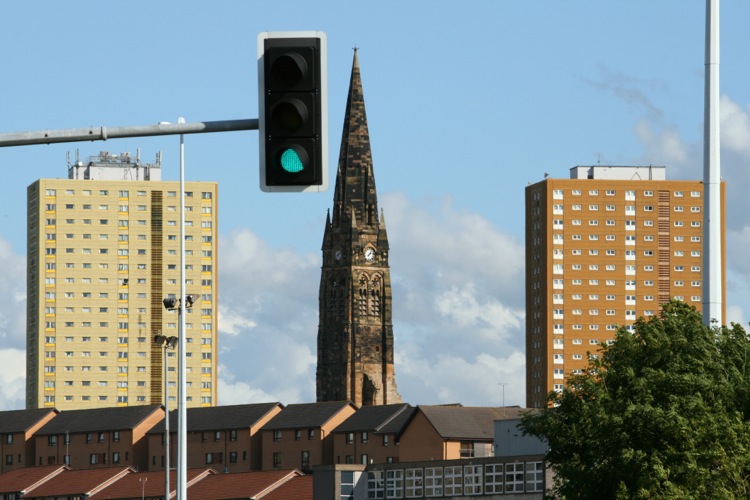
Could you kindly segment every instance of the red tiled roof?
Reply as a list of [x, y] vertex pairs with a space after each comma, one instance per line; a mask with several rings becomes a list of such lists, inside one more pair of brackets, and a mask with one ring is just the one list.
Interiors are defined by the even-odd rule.
[[24, 495], [24, 498], [34, 498], [53, 497], [71, 495], [90, 495], [96, 492], [102, 487], [119, 479], [125, 475], [134, 472], [130, 467], [121, 467], [117, 468], [108, 468], [84, 470], [67, 470], [57, 476], [51, 481], [47, 481], [32, 489]]
[[313, 476], [309, 475], [293, 477], [288, 481], [273, 490], [266, 495], [257, 497], [258, 499], [269, 500], [313, 500]]
[[[165, 486], [164, 482], [165, 476], [164, 471], [152, 471], [148, 472], [133, 473], [129, 474], [118, 481], [102, 489], [95, 494], [89, 497], [91, 500], [117, 498], [140, 498], [142, 494], [148, 497], [163, 497]], [[195, 480], [199, 481], [210, 474], [214, 474], [213, 470], [206, 468], [192, 468], [187, 470], [187, 480], [188, 484]], [[176, 491], [176, 471], [170, 471], [170, 491], [173, 495]]]
[[59, 465], [27, 467], [16, 469], [0, 475], [0, 493], [8, 493], [23, 492], [40, 482], [53, 477], [67, 469], [65, 466]]
[[[218, 500], [256, 497], [261, 498], [266, 491], [272, 490], [301, 474], [298, 470], [283, 470], [279, 471], [253, 472], [228, 473], [212, 475], [188, 488], [187, 492], [189, 498], [198, 498], [202, 500]], [[286, 497], [291, 500], [296, 497]]]

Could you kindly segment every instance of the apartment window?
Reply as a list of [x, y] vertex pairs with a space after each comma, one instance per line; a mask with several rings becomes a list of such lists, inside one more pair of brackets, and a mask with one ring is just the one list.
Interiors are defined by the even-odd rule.
[[282, 454], [279, 452], [274, 452], [273, 455], [273, 468], [280, 468], [281, 466], [282, 458]]
[[280, 430], [274, 430], [273, 433], [273, 441], [277, 442], [281, 441], [282, 437], [282, 431]]

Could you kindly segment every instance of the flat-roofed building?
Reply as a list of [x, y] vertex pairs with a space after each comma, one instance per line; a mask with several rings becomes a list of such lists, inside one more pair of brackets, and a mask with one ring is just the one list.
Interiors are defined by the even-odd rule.
[[[701, 181], [667, 180], [665, 167], [641, 167], [594, 166], [571, 168], [569, 179], [548, 178], [526, 187], [526, 377], [527, 407], [546, 406], [548, 392], [562, 390], [568, 376], [586, 370], [590, 356], [597, 356], [602, 344], [612, 341], [619, 326], [633, 331], [637, 318], [658, 315], [660, 306], [672, 299], [681, 300], [701, 310], [704, 291], [703, 254], [704, 186]], [[722, 184], [721, 235], [725, 242], [724, 188]], [[726, 296], [724, 279], [721, 296]]]
[[[177, 351], [168, 349], [169, 402], [164, 402], [165, 349], [153, 341], [154, 335], [178, 336], [178, 314], [164, 309], [162, 299], [180, 296], [180, 199], [178, 182], [160, 180], [160, 163], [146, 164], [125, 154], [114, 156], [105, 152], [70, 166], [68, 179], [40, 179], [28, 186], [27, 319], [27, 408], [54, 407], [61, 410], [101, 407], [160, 404], [177, 405]], [[215, 182], [186, 182], [185, 187], [185, 270], [186, 292], [196, 297], [191, 309], [184, 308], [186, 326], [187, 400], [188, 407], [217, 405], [217, 216], [218, 188]]]

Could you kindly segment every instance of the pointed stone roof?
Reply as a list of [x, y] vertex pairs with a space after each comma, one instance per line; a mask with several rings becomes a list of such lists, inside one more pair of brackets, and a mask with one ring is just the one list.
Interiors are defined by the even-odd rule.
[[344, 121], [341, 147], [334, 196], [333, 226], [338, 227], [353, 214], [352, 218], [362, 225], [378, 228], [377, 194], [375, 184], [369, 134], [357, 50], [355, 50]]

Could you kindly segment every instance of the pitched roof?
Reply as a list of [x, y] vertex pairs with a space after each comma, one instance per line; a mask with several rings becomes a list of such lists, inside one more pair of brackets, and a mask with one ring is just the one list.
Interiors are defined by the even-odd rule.
[[[88, 498], [92, 500], [118, 498], [141, 498], [142, 493], [147, 498], [164, 497], [165, 482], [164, 484], [165, 475], [164, 471], [151, 471], [147, 472], [132, 473], [125, 476], [116, 482], [100, 490]], [[188, 487], [193, 483], [201, 480], [215, 472], [209, 468], [192, 468], [187, 470], [187, 483]], [[170, 471], [170, 491], [175, 492], [177, 487], [176, 476], [176, 471]]]
[[300, 500], [313, 500], [313, 475], [294, 476], [289, 480], [276, 488], [263, 497], [263, 500], [287, 500], [291, 499]]
[[356, 408], [351, 402], [345, 401], [340, 401], [336, 402], [323, 402], [300, 404], [293, 404], [287, 405], [284, 409], [261, 428], [263, 430], [272, 430], [302, 428], [312, 428], [321, 427], [337, 414], [345, 408], [349, 406]]
[[27, 492], [23, 498], [37, 498], [79, 495], [91, 496], [104, 487], [117, 481], [127, 474], [132, 473], [133, 469], [129, 467], [120, 467], [118, 468], [108, 468], [81, 470], [67, 470], [50, 481], [45, 482]]
[[53, 477], [69, 469], [66, 465], [51, 465], [49, 466], [42, 466], [26, 467], [15, 469], [0, 475], [0, 494], [25, 492], [32, 487]]
[[4, 434], [24, 432], [37, 423], [50, 413], [58, 413], [58, 410], [51, 408], [38, 408], [40, 409], [17, 410], [4, 411], [0, 412], [0, 433]]
[[423, 406], [419, 405], [417, 410], [422, 412], [441, 436], [447, 439], [461, 439], [492, 440], [494, 436], [494, 421], [520, 417], [519, 416], [528, 409], [513, 407], [474, 407], [452, 406]]
[[[260, 420], [276, 407], [284, 407], [278, 402], [208, 407], [188, 408], [186, 412], [188, 432], [194, 432], [249, 428]], [[169, 415], [170, 432], [176, 431], [178, 423], [178, 415], [176, 411], [171, 411]], [[147, 433], [151, 434], [164, 432], [165, 423], [163, 419]]]
[[[211, 475], [189, 487], [187, 491], [189, 498], [219, 500], [229, 499], [266, 498], [263, 494], [274, 489], [302, 473], [296, 470], [281, 470], [277, 471], [247, 472], [219, 474]], [[302, 500], [306, 497], [286, 497]], [[307, 498], [311, 500], [313, 496]]]
[[111, 407], [103, 408], [61, 411], [59, 415], [43, 426], [35, 435], [46, 435], [70, 433], [93, 432], [133, 429], [155, 412], [160, 410], [161, 406], [150, 405], [146, 406]]
[[399, 433], [414, 409], [411, 405], [404, 403], [400, 404], [365, 406], [359, 409], [345, 421], [335, 428], [333, 432], [344, 432], [367, 431], [386, 433]]

